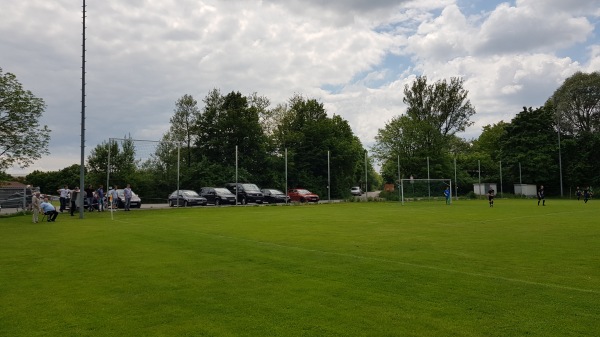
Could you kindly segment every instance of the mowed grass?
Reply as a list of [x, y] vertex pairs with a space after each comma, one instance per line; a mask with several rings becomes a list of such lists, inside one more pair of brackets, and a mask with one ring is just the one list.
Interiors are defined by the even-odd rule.
[[538, 206], [534, 200], [498, 200], [492, 209], [483, 201], [458, 201], [448, 207], [441, 202], [393, 203], [349, 203], [325, 205], [167, 209], [117, 212], [113, 221], [108, 213], [85, 213], [86, 219], [61, 214], [55, 223], [31, 223], [30, 217], [0, 218], [0, 336], [570, 336], [600, 336], [600, 205], [594, 200], [588, 202], [548, 200], [546, 207]]

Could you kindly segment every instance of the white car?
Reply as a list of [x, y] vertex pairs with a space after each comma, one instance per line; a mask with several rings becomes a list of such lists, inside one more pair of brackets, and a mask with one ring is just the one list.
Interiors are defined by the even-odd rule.
[[360, 196], [364, 193], [363, 192], [360, 187], [356, 186], [351, 188], [351, 194], [354, 196]]

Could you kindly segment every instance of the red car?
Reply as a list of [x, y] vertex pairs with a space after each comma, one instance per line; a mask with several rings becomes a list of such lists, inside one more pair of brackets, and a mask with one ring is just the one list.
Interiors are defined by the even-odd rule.
[[288, 196], [290, 197], [291, 201], [302, 202], [302, 203], [307, 202], [313, 202], [317, 203], [319, 200], [319, 196], [305, 189], [297, 188], [299, 189], [289, 189], [288, 192]]

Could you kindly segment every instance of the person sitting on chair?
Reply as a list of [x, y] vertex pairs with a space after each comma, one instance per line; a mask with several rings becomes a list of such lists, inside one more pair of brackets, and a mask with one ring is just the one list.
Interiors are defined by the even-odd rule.
[[45, 197], [43, 202], [40, 204], [40, 208], [42, 209], [44, 213], [47, 217], [47, 221], [50, 222], [54, 222], [58, 214], [55, 207], [49, 202], [47, 197]]

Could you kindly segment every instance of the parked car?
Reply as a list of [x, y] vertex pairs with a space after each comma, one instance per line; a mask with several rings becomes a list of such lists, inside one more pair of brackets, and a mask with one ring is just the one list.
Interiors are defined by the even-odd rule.
[[[130, 203], [130, 208], [140, 208], [142, 203], [141, 199], [136, 193], [132, 191], [132, 197]], [[124, 208], [125, 204], [124, 190], [122, 189], [117, 189], [117, 197], [118, 195], [117, 206], [119, 208]]]
[[236, 201], [236, 196], [226, 188], [202, 187], [200, 193], [200, 195], [205, 198], [206, 198], [208, 203], [216, 205], [227, 204], [231, 204], [235, 205]]
[[319, 201], [319, 196], [305, 189], [297, 188], [299, 189], [292, 189], [288, 190], [288, 195], [292, 201], [300, 202], [304, 203], [305, 202], [315, 202], [315, 203]]
[[285, 194], [281, 191], [276, 189], [262, 189], [261, 192], [263, 193], [264, 197], [264, 201], [270, 203], [286, 203], [290, 201], [290, 197]]
[[356, 186], [351, 188], [351, 194], [354, 196], [360, 196], [364, 193], [363, 192], [360, 187]]
[[199, 195], [196, 191], [190, 190], [176, 190], [169, 195], [168, 200], [170, 207], [178, 206], [182, 206], [186, 207], [188, 206], [199, 205], [203, 206], [207, 205], [207, 199]]
[[257, 185], [250, 183], [228, 183], [225, 187], [232, 193], [237, 195], [238, 202], [242, 204], [253, 203], [262, 204], [264, 196], [260, 190]]

